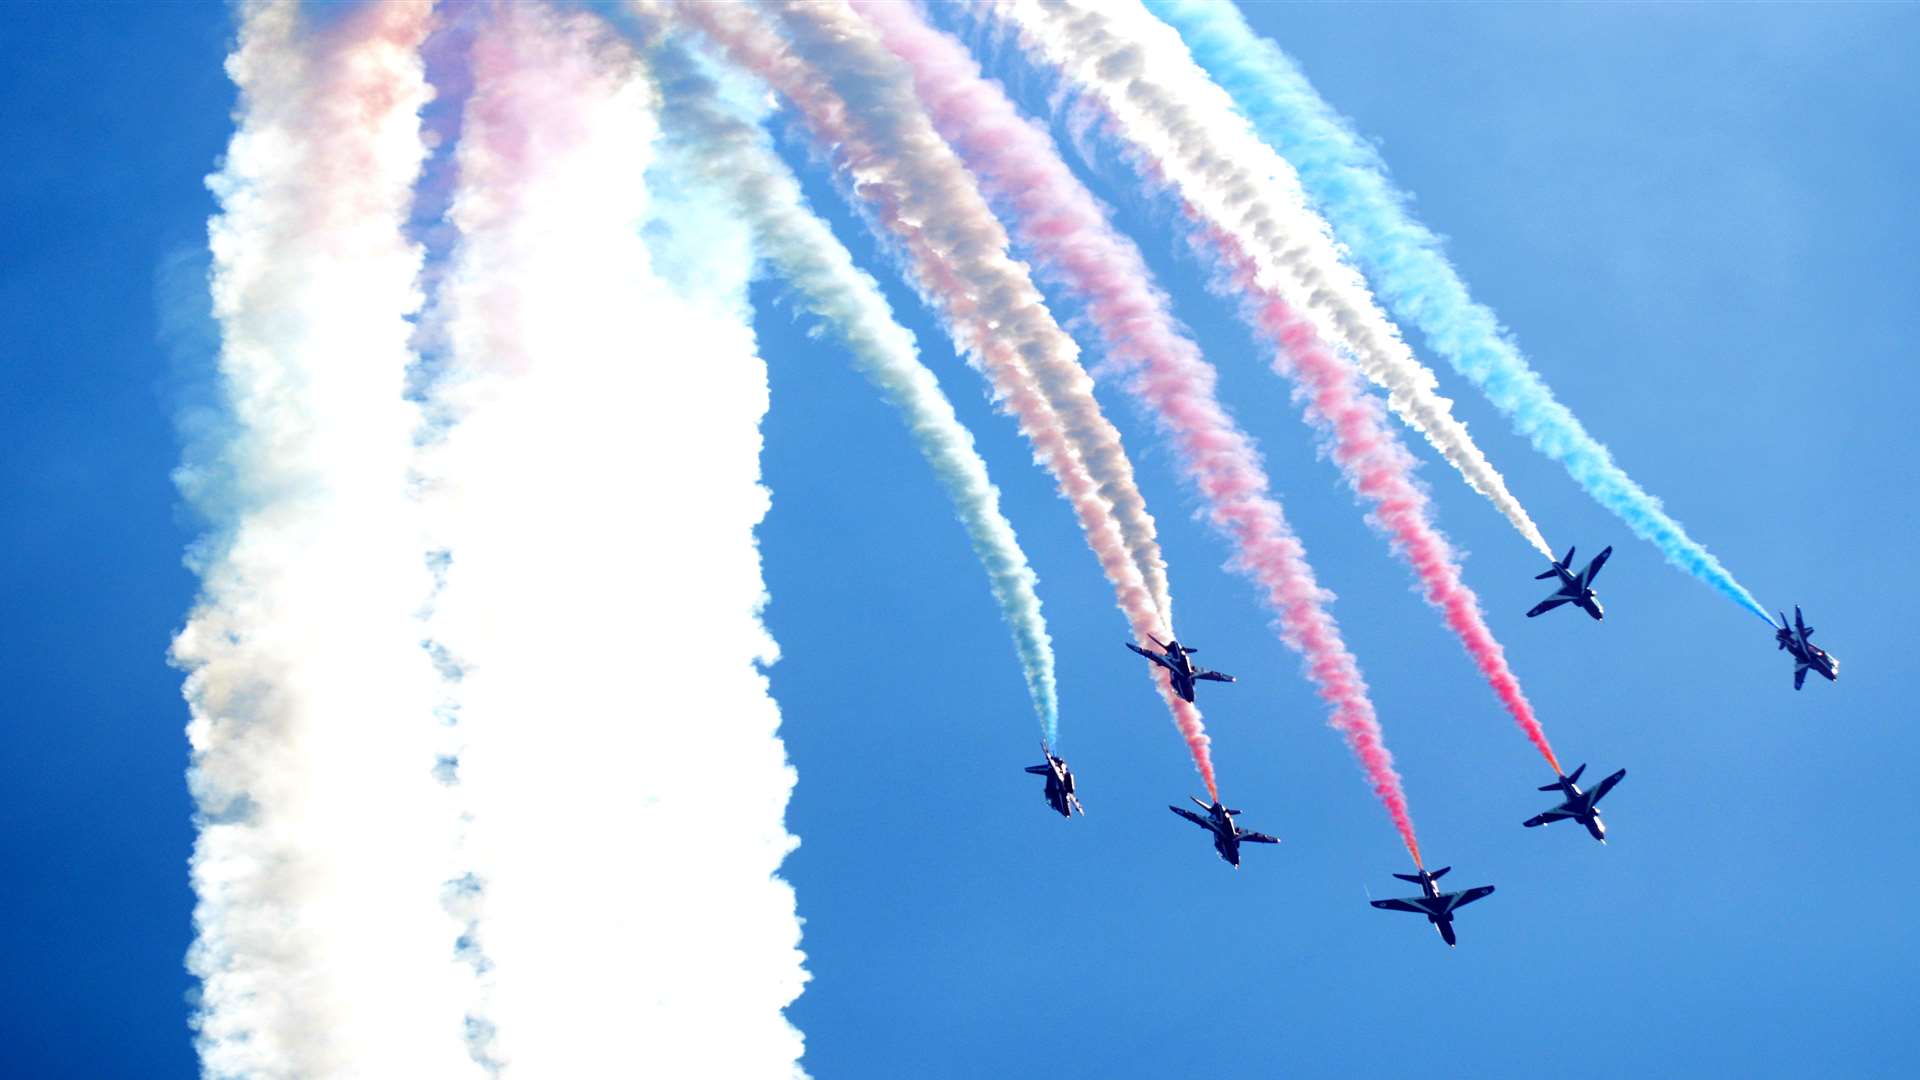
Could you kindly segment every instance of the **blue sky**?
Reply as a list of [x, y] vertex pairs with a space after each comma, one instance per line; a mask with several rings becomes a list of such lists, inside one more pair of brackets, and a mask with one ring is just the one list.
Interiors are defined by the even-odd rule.
[[[1601, 583], [1608, 621], [1520, 615], [1544, 590], [1526, 545], [1436, 462], [1425, 467], [1441, 517], [1564, 761], [1630, 772], [1606, 805], [1613, 843], [1518, 823], [1547, 804], [1539, 762], [1358, 511], [1230, 309], [1208, 295], [1165, 206], [1137, 196], [1124, 168], [1097, 156], [1083, 171], [1135, 236], [1222, 374], [1222, 396], [1255, 436], [1372, 685], [1430, 861], [1501, 892], [1465, 913], [1451, 954], [1418, 919], [1368, 909], [1407, 867], [1391, 828], [1219, 542], [1197, 521], [1165, 450], [1120, 394], [1103, 391], [1162, 525], [1182, 633], [1240, 684], [1202, 689], [1225, 795], [1283, 846], [1252, 851], [1237, 875], [1163, 805], [1199, 788], [1181, 745], [1121, 644], [1126, 629], [1064, 503], [797, 142], [786, 143], [842, 236], [887, 285], [984, 449], [1040, 579], [1061, 668], [1064, 743], [1090, 814], [1068, 825], [1046, 814], [1033, 777], [1033, 723], [1010, 647], [961, 533], [897, 420], [829, 346], [801, 335], [771, 286], [756, 291], [774, 391], [765, 469], [775, 502], [762, 534], [787, 746], [801, 777], [788, 822], [804, 843], [791, 859], [814, 980], [793, 1011], [819, 1077], [1326, 1075], [1425, 1067], [1444, 1075], [1507, 1076], [1563, 1064], [1645, 1075], [1898, 1075], [1919, 1050], [1908, 974], [1920, 956], [1903, 901], [1920, 887], [1906, 770], [1920, 748], [1902, 689], [1915, 671], [1909, 613], [1888, 598], [1914, 528], [1910, 372], [1920, 231], [1907, 207], [1920, 157], [1912, 7], [1313, 6], [1251, 10], [1383, 152], [1480, 297], [1498, 309], [1564, 402], [1769, 606], [1804, 604], [1845, 678], [1792, 693], [1789, 664], [1748, 614], [1663, 565], [1447, 371], [1442, 388], [1554, 542], [1618, 547]], [[0, 36], [8, 243], [0, 265], [8, 348], [0, 390], [0, 588], [13, 629], [0, 656], [11, 718], [0, 804], [3, 1071], [39, 1077], [190, 1077], [185, 710], [164, 649], [194, 595], [180, 556], [196, 530], [170, 484], [177, 407], [194, 392], [194, 342], [166, 329], [211, 204], [201, 184], [228, 135], [227, 10], [208, 6], [23, 7]], [[1044, 86], [1022, 77], [1015, 90], [1044, 108]]]

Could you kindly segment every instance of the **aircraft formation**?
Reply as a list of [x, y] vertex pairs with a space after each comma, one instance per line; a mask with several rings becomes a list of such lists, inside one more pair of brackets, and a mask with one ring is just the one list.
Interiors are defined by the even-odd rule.
[[[1429, 871], [1418, 865], [1413, 875], [1394, 873], [1395, 878], [1421, 886], [1421, 896], [1369, 901], [1375, 909], [1423, 914], [1450, 948], [1458, 945], [1453, 912], [1494, 893], [1495, 885], [1476, 886], [1453, 892], [1441, 892], [1436, 882], [1452, 867]], [[1578, 782], [1586, 767], [1584, 763], [1537, 790], [1562, 794], [1562, 802], [1523, 821], [1523, 827], [1533, 828], [1561, 821], [1577, 821], [1595, 841], [1606, 844], [1606, 830], [1597, 806], [1626, 776], [1626, 768], [1619, 769], [1584, 791]], [[1575, 547], [1535, 579], [1559, 578], [1560, 589], [1526, 612], [1528, 619], [1566, 604], [1574, 604], [1598, 622], [1605, 614], [1592, 585], [1614, 550], [1609, 545], [1576, 574], [1572, 569]], [[1241, 828], [1235, 819], [1243, 811], [1188, 796], [1203, 813], [1169, 805], [1171, 812], [1207, 830], [1217, 855], [1236, 870], [1240, 868], [1242, 843], [1280, 844], [1278, 837]], [[1197, 681], [1236, 683], [1236, 677], [1196, 666], [1189, 657], [1199, 649], [1148, 635], [1152, 649], [1127, 641], [1126, 648], [1166, 670], [1171, 687], [1182, 700], [1193, 703]], [[1797, 605], [1790, 625], [1783, 612], [1775, 630], [1778, 649], [1788, 651], [1795, 661], [1794, 689], [1801, 690], [1809, 670], [1836, 682], [1839, 662], [1809, 639], [1813, 633]], [[1025, 772], [1045, 777], [1044, 797], [1050, 808], [1070, 820], [1075, 811], [1085, 815], [1077, 797], [1073, 772], [1043, 739], [1044, 764], [1025, 768]]]

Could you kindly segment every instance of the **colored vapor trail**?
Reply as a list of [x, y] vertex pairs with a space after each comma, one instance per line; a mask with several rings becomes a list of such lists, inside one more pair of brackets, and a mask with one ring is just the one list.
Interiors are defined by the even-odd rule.
[[1111, 362], [1126, 374], [1128, 392], [1150, 407], [1162, 430], [1176, 441], [1181, 468], [1207, 502], [1209, 521], [1235, 545], [1235, 567], [1253, 579], [1277, 616], [1282, 639], [1303, 656], [1308, 675], [1332, 711], [1330, 724], [1343, 734], [1417, 864], [1421, 859], [1409, 808], [1359, 668], [1326, 605], [1331, 598], [1319, 584], [1271, 489], [1257, 451], [1215, 397], [1216, 372], [1177, 326], [1137, 247], [1116, 233], [1089, 191], [1075, 178], [1045, 131], [1026, 121], [998, 86], [983, 78], [977, 64], [958, 41], [930, 27], [907, 5], [861, 2], [855, 8], [878, 28], [887, 45], [904, 61], [942, 136], [959, 151], [997, 203], [1014, 208], [1020, 238], [1047, 270], [1083, 299]]
[[421, 463], [444, 567], [428, 624], [453, 676], [448, 688], [463, 739], [454, 768], [465, 809], [471, 946], [484, 960], [472, 1027], [477, 1051], [505, 1079], [632, 1074], [741, 1076], [800, 1076], [801, 1036], [782, 1015], [806, 982], [794, 893], [776, 872], [795, 843], [783, 820], [794, 782], [762, 665], [778, 654], [758, 616], [767, 599], [754, 534], [770, 503], [760, 479], [761, 424], [769, 391], [747, 318], [745, 289], [752, 262], [746, 234], [719, 212], [705, 215], [705, 261], [685, 268], [701, 289], [684, 294], [662, 279], [646, 246], [659, 103], [639, 59], [600, 18], [532, 3], [489, 6], [476, 25], [450, 221], [458, 234], [439, 298], [447, 368], [429, 391], [441, 433]]
[[1260, 135], [1292, 163], [1309, 194], [1397, 315], [1420, 329], [1430, 346], [1480, 389], [1542, 453], [1561, 463], [1584, 490], [1660, 550], [1666, 560], [1773, 624], [1764, 607], [1648, 493], [1615, 464], [1611, 454], [1552, 393], [1489, 308], [1473, 300], [1463, 280], [1444, 255], [1440, 239], [1409, 213], [1406, 196], [1395, 188], [1377, 151], [1316, 93], [1304, 74], [1280, 48], [1256, 35], [1233, 5], [1179, 0], [1146, 0], [1148, 7], [1178, 30], [1200, 65], [1226, 90]]
[[[1158, 155], [1179, 151], [1156, 136], [1139, 106], [1114, 111], [1120, 132], [1143, 157], [1142, 172], [1167, 177], [1181, 197], [1199, 246], [1215, 253], [1220, 274], [1214, 288], [1239, 299], [1247, 320], [1276, 347], [1275, 368], [1291, 380], [1352, 489], [1372, 506], [1370, 516], [1417, 573], [1427, 600], [1438, 608], [1508, 712], [1547, 761], [1561, 771], [1545, 733], [1486, 623], [1476, 596], [1462, 581], [1456, 553], [1430, 520], [1427, 495], [1414, 478], [1415, 460], [1386, 424], [1378, 402], [1364, 391], [1356, 365], [1329, 345], [1313, 321], [1292, 307], [1270, 280], [1257, 253], [1260, 238], [1247, 235], [1244, 224], [1225, 209], [1243, 202], [1234, 174], [1219, 161], [1211, 168], [1176, 167]], [[1104, 18], [1099, 12], [1011, 3], [998, 9], [1014, 18], [1023, 43], [1107, 105], [1122, 105], [1130, 100], [1166, 103], [1170, 111], [1185, 106], [1159, 78], [1161, 67], [1189, 62], [1163, 48], [1151, 48], [1126, 32], [1140, 28]]]
[[1416, 358], [1373, 299], [1360, 275], [1344, 262], [1325, 222], [1312, 211], [1289, 164], [1254, 136], [1223, 93], [1191, 61], [1174, 33], [1134, 3], [1044, 3], [1021, 0], [992, 7], [1046, 43], [1051, 62], [1072, 72], [1188, 202], [1235, 231], [1253, 262], [1259, 284], [1282, 295], [1328, 342], [1350, 355], [1365, 376], [1387, 390], [1390, 407], [1419, 433], [1544, 556], [1553, 555], [1540, 530], [1437, 391], [1436, 376]]
[[290, 1], [242, 6], [238, 40], [226, 67], [239, 91], [238, 126], [212, 187], [220, 208], [210, 225], [213, 309], [220, 327], [219, 377], [233, 432], [212, 463], [189, 463], [176, 475], [184, 492], [217, 527], [193, 552], [203, 591], [172, 648], [190, 706], [191, 784], [199, 830], [189, 870], [198, 905], [188, 967], [201, 980], [193, 1024], [204, 1076], [264, 1080], [356, 1075], [479, 1077], [463, 1036], [472, 977], [453, 961], [459, 927], [440, 902], [454, 871], [455, 810], [434, 771], [444, 732], [434, 716], [435, 676], [415, 616], [431, 589], [417, 509], [407, 492], [418, 411], [404, 396], [422, 255], [403, 232], [425, 152], [418, 113], [431, 96], [419, 52], [432, 13], [424, 6], [364, 6], [316, 30]]
[[958, 418], [931, 370], [920, 360], [912, 333], [898, 323], [873, 277], [860, 270], [826, 224], [807, 208], [798, 180], [776, 154], [756, 114], [742, 115], [726, 106], [716, 84], [681, 42], [667, 41], [648, 50], [649, 63], [664, 92], [663, 120], [670, 135], [684, 140], [683, 157], [702, 185], [721, 192], [751, 228], [756, 249], [799, 292], [801, 305], [828, 325], [848, 349], [853, 364], [899, 413], [955, 509], [1011, 633], [1043, 735], [1049, 746], [1058, 743], [1058, 704], [1054, 652], [1036, 591], [1036, 579], [971, 435]]
[[[1148, 573], [1163, 567], [1153, 529], [1116, 432], [1100, 411], [1072, 341], [1053, 319], [1023, 266], [1008, 256], [1009, 239], [962, 164], [940, 139], [919, 104], [909, 77], [867, 24], [843, 4], [770, 4], [756, 9], [696, 2], [675, 9], [723, 46], [731, 58], [769, 82], [795, 105], [822, 146], [831, 146], [871, 211], [899, 243], [920, 289], [941, 313], [958, 347], [987, 374], [999, 400], [1014, 416], [1069, 500], [1138, 640], [1167, 632], [1165, 612]], [[1207, 738], [1198, 708], [1174, 695], [1163, 672], [1153, 674], [1211, 795], [1217, 791]], [[783, 39], [758, 19], [759, 11], [776, 12], [791, 40]]]

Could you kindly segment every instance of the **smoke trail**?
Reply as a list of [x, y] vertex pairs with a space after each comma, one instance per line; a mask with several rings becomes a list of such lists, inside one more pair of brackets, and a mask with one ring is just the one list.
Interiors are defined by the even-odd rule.
[[[774, 4], [793, 39], [791, 45], [754, 19], [746, 7], [693, 3], [676, 9], [723, 46], [732, 59], [764, 78], [798, 107], [820, 144], [834, 147], [862, 197], [900, 243], [920, 290], [941, 313], [956, 344], [989, 378], [1004, 408], [1011, 412], [1070, 502], [1137, 638], [1164, 632], [1163, 612], [1142, 572], [1142, 564], [1163, 565], [1116, 432], [1101, 414], [1070, 338], [1056, 325], [1023, 267], [1007, 255], [1008, 239], [965, 169], [939, 137], [917, 102], [910, 79], [865, 23], [843, 5]], [[1155, 680], [1211, 794], [1216, 788], [1207, 740], [1198, 708], [1179, 699], [1156, 667]], [[1141, 518], [1149, 542], [1130, 545], [1118, 518]]]
[[[1022, 359], [1051, 408], [1058, 413], [1072, 447], [1100, 486], [1099, 495], [1112, 505], [1111, 514], [1157, 608], [1162, 626], [1171, 627], [1171, 608], [1164, 563], [1157, 544], [1153, 519], [1146, 509], [1118, 435], [1093, 402], [1088, 378], [1075, 362], [1072, 340], [1059, 333], [1024, 274], [1015, 267], [1012, 276], [999, 285], [1014, 292], [974, 298], [982, 319], [1009, 317], [1038, 344]], [[796, 38], [811, 33], [818, 48], [845, 64], [868, 64], [852, 76], [825, 63], [817, 79], [820, 89], [854, 114], [840, 119], [897, 138], [902, 123], [911, 127], [918, 118], [916, 111], [895, 117], [887, 107], [911, 102], [911, 88], [899, 85], [904, 76], [877, 45], [860, 39], [866, 31], [842, 3], [760, 5], [760, 10], [785, 12], [788, 35]], [[991, 234], [967, 232], [937, 223], [914, 221], [912, 228], [940, 227], [965, 249], [991, 239]], [[679, 7], [704, 25], [715, 22], [718, 5], [691, 3]], [[797, 44], [789, 43], [792, 63], [805, 65], [819, 60]], [[962, 174], [963, 185], [945, 196], [962, 200], [973, 193]], [[928, 156], [929, 150], [909, 145], [909, 161]], [[988, 214], [979, 223], [1000, 234], [999, 226]], [[996, 278], [1006, 277], [1005, 268], [994, 267]], [[727, 16], [738, 26], [742, 18], [735, 14]]]
[[472, 990], [453, 954], [459, 927], [440, 904], [443, 884], [453, 877], [455, 812], [434, 772], [443, 731], [434, 716], [435, 676], [414, 616], [430, 590], [418, 517], [406, 489], [417, 413], [403, 396], [421, 255], [402, 232], [424, 152], [417, 114], [429, 97], [418, 50], [430, 22], [426, 6], [369, 6], [312, 31], [293, 2], [246, 4], [228, 72], [240, 90], [238, 127], [212, 188], [221, 209], [210, 225], [213, 307], [221, 329], [220, 376], [233, 431], [210, 470], [182, 467], [181, 486], [218, 527], [194, 552], [203, 593], [172, 648], [191, 708], [192, 786], [199, 830], [191, 865], [197, 935], [187, 965], [203, 981], [193, 1024], [206, 1077], [479, 1076], [464, 1043], [463, 1008]]
[[1037, 579], [1000, 504], [985, 463], [932, 373], [919, 359], [913, 335], [896, 321], [876, 282], [859, 268], [825, 223], [808, 210], [797, 179], [774, 152], [755, 115], [739, 116], [723, 105], [716, 86], [682, 45], [671, 41], [649, 50], [650, 67], [663, 86], [665, 128], [685, 140], [687, 165], [698, 170], [701, 182], [725, 194], [753, 231], [756, 248], [799, 292], [802, 305], [829, 325], [850, 351], [851, 362], [901, 414], [914, 440], [948, 496], [987, 575], [991, 591], [1009, 627], [1044, 738], [1050, 746], [1058, 742], [1058, 707], [1054, 655], [1036, 589]]
[[1307, 190], [1398, 317], [1419, 327], [1429, 345], [1486, 395], [1541, 452], [1560, 463], [1589, 494], [1662, 552], [1668, 561], [1773, 624], [1764, 607], [1650, 495], [1613, 462], [1612, 456], [1554, 396], [1488, 307], [1473, 301], [1464, 282], [1445, 257], [1440, 239], [1410, 215], [1406, 196], [1394, 187], [1376, 150], [1315, 93], [1304, 74], [1280, 48], [1256, 36], [1232, 4], [1200, 3], [1190, 0], [1147, 0], [1147, 6], [1181, 33], [1197, 62], [1226, 90], [1263, 139], [1291, 160]]
[[1253, 580], [1276, 615], [1282, 640], [1299, 653], [1320, 697], [1331, 706], [1330, 725], [1342, 732], [1417, 864], [1420, 856], [1411, 817], [1361, 672], [1325, 605], [1332, 598], [1319, 584], [1270, 487], [1257, 451], [1214, 396], [1216, 372], [1178, 327], [1136, 246], [1116, 233], [1089, 191], [1073, 176], [1045, 131], [1025, 121], [998, 85], [989, 83], [961, 44], [927, 25], [906, 5], [861, 1], [855, 8], [878, 27], [886, 43], [906, 64], [941, 134], [960, 152], [996, 202], [1015, 208], [1019, 237], [1048, 271], [1084, 300], [1111, 363], [1125, 373], [1128, 392], [1149, 407], [1164, 433], [1175, 441], [1184, 474], [1206, 501], [1209, 521], [1235, 546], [1235, 567]]
[[452, 689], [466, 741], [458, 759], [459, 788], [470, 810], [469, 856], [476, 880], [473, 939], [488, 963], [477, 1025], [486, 1055], [508, 1079], [607, 1075], [798, 1076], [802, 1041], [781, 1014], [805, 983], [793, 891], [775, 872], [795, 842], [782, 821], [793, 783], [761, 664], [778, 652], [758, 618], [766, 599], [753, 532], [769, 505], [758, 466], [768, 384], [745, 317], [746, 236], [715, 214], [701, 293], [683, 297], [659, 279], [643, 241], [657, 104], [636, 57], [599, 19], [529, 4], [496, 4], [476, 28], [451, 219], [459, 235], [440, 299], [449, 351], [447, 371], [431, 391], [446, 434], [426, 455], [439, 538], [449, 555], [430, 625], [461, 673]]
[[[1255, 253], [1261, 244], [1228, 209], [1246, 197], [1224, 166], [1202, 171], [1172, 168], [1159, 154], [1174, 151], [1150, 133], [1142, 134], [1140, 109], [1116, 111], [1122, 133], [1143, 157], [1142, 170], [1171, 178], [1194, 225], [1196, 244], [1217, 254], [1221, 274], [1213, 287], [1240, 299], [1248, 321], [1277, 347], [1275, 368], [1290, 379], [1355, 493], [1372, 505], [1370, 516], [1414, 568], [1429, 602], [1437, 606], [1501, 701], [1541, 754], [1559, 771], [1556, 758], [1531, 707], [1484, 620], [1476, 597], [1464, 584], [1453, 548], [1430, 522], [1427, 495], [1412, 475], [1417, 464], [1387, 425], [1376, 400], [1363, 391], [1355, 365], [1329, 347], [1313, 321], [1294, 311]], [[1113, 33], [1098, 13], [1075, 14], [1053, 6], [1008, 5], [995, 9], [1013, 15], [1023, 43], [1108, 103], [1124, 103], [1135, 88], [1148, 98], [1163, 99], [1168, 92], [1155, 81], [1160, 68], [1148, 69], [1146, 49], [1136, 40]]]
[[1419, 362], [1375, 303], [1360, 276], [1343, 262], [1324, 222], [1309, 207], [1290, 165], [1252, 135], [1229, 101], [1190, 60], [1176, 35], [1135, 4], [1112, 2], [1091, 6], [1025, 1], [994, 6], [1022, 26], [1055, 42], [1054, 63], [1068, 69], [1118, 121], [1129, 139], [1153, 157], [1164, 176], [1210, 217], [1231, 224], [1255, 265], [1259, 282], [1286, 297], [1324, 339], [1351, 354], [1367, 377], [1388, 390], [1390, 407], [1418, 432], [1543, 555], [1553, 555], [1544, 537], [1437, 391], [1436, 376]]

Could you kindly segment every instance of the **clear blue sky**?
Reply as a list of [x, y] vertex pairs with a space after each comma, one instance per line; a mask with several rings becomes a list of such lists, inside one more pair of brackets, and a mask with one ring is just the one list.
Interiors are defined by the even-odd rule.
[[[775, 505], [762, 533], [786, 739], [801, 778], [789, 822], [804, 844], [791, 859], [814, 981], [793, 1011], [819, 1077], [1334, 1075], [1423, 1069], [1438, 1075], [1515, 1076], [1564, 1067], [1653, 1076], [1903, 1075], [1920, 1050], [1912, 1006], [1920, 837], [1911, 806], [1913, 617], [1901, 595], [1915, 521], [1913, 372], [1920, 223], [1910, 209], [1920, 162], [1920, 8], [1885, 6], [1313, 6], [1252, 10], [1384, 152], [1481, 297], [1496, 306], [1566, 403], [1771, 607], [1801, 603], [1843, 665], [1843, 682], [1790, 690], [1790, 665], [1751, 616], [1662, 564], [1447, 371], [1441, 383], [1553, 541], [1617, 549], [1602, 582], [1608, 621], [1520, 615], [1544, 590], [1525, 544], [1440, 466], [1425, 468], [1448, 530], [1565, 762], [1631, 770], [1606, 805], [1613, 843], [1601, 849], [1567, 826], [1523, 831], [1545, 771], [1357, 510], [1229, 309], [1207, 295], [1168, 214], [1107, 162], [1090, 169], [1222, 371], [1222, 394], [1256, 436], [1374, 689], [1430, 861], [1500, 893], [1463, 914], [1451, 954], [1418, 919], [1368, 909], [1407, 867], [1392, 831], [1220, 543], [1196, 521], [1166, 452], [1119, 394], [1107, 394], [1163, 528], [1183, 634], [1241, 682], [1203, 695], [1227, 798], [1286, 844], [1252, 851], [1237, 875], [1164, 806], [1199, 787], [1066, 507], [815, 169], [807, 176], [844, 238], [883, 276], [983, 446], [1038, 572], [1061, 663], [1064, 741], [1090, 815], [1065, 825], [1040, 804], [1031, 715], [1006, 637], [961, 533], [896, 420], [829, 347], [801, 336], [766, 288], [759, 329], [774, 377], [765, 466]], [[183, 955], [191, 936], [183, 705], [164, 650], [194, 594], [180, 554], [195, 532], [170, 485], [176, 407], [194, 392], [192, 336], [166, 344], [167, 269], [199, 246], [211, 204], [201, 185], [229, 131], [223, 6], [125, 5], [16, 7], [0, 34], [5, 362], [0, 367], [0, 593], [9, 628], [0, 657], [8, 721], [0, 804], [0, 1074], [40, 1077], [191, 1077]]]

